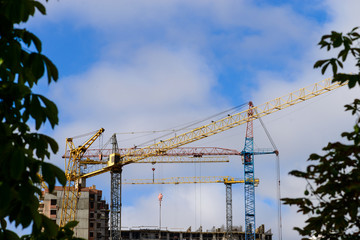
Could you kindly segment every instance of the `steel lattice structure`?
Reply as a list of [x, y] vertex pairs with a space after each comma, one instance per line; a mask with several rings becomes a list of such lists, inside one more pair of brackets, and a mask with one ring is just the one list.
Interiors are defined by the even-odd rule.
[[255, 197], [254, 174], [254, 149], [253, 144], [254, 146], [253, 127], [253, 114], [254, 116], [253, 105], [251, 101], [249, 104], [248, 118], [249, 120], [247, 123], [246, 133], [245, 144], [243, 152], [244, 164], [244, 172], [245, 184], [244, 188], [245, 194], [244, 192], [245, 198], [245, 240], [255, 240]]
[[[341, 84], [337, 82], [333, 83], [331, 79], [326, 79], [319, 82], [293, 92], [282, 97], [276, 98], [261, 105], [255, 106], [248, 110], [240, 112], [202, 126], [168, 139], [160, 141], [143, 148], [133, 148], [128, 150], [128, 152], [122, 155], [119, 153], [111, 153], [105, 167], [94, 171], [82, 174], [79, 170], [79, 162], [83, 153], [86, 151], [89, 145], [77, 148], [70, 142], [66, 144], [70, 150], [70, 155], [65, 152], [66, 174], [68, 181], [67, 187], [64, 188], [64, 196], [66, 196], [66, 202], [62, 204], [62, 211], [60, 225], [64, 225], [67, 221], [72, 220], [75, 216], [76, 207], [80, 183], [81, 180], [107, 172], [121, 172], [122, 167], [128, 164], [138, 162], [149, 157], [153, 156], [166, 154], [168, 151], [230, 129], [248, 122], [270, 114], [338, 88], [347, 84], [347, 82]], [[245, 164], [244, 171], [245, 174], [250, 173], [249, 177], [253, 179], [253, 166]], [[243, 157], [253, 162], [253, 147], [252, 152], [244, 149], [247, 154]], [[247, 193], [253, 197], [251, 184], [244, 184], [249, 186]], [[255, 213], [255, 209], [249, 208], [248, 217]], [[255, 226], [250, 226], [249, 235], [253, 235]], [[252, 145], [250, 137], [245, 143], [245, 147]], [[253, 203], [251, 198], [246, 204]], [[254, 219], [253, 224], [255, 224], [255, 215]]]
[[[113, 168], [110, 173], [111, 177], [111, 193], [110, 216], [110, 239], [115, 240], [117, 240], [121, 239], [121, 198], [122, 190], [121, 192], [122, 172], [122, 168]], [[112, 143], [112, 152], [114, 156], [118, 156], [118, 147], [117, 142], [116, 135], [114, 134], [111, 139]], [[113, 160], [117, 162], [122, 160], [120, 158]]]
[[[60, 220], [60, 226], [64, 226], [67, 222], [71, 220], [75, 220], [75, 215], [77, 207], [77, 203], [79, 199], [80, 195], [81, 182], [80, 173], [80, 160], [82, 156], [86, 151], [105, 130], [101, 128], [88, 140], [82, 145], [77, 148], [75, 146], [72, 138], [66, 138], [66, 146], [65, 153], [69, 153], [65, 159], [65, 175], [67, 179], [66, 185], [64, 188], [61, 207]], [[69, 148], [69, 151], [66, 149]]]
[[233, 224], [232, 223], [233, 218], [232, 213], [232, 183], [225, 183], [226, 189], [226, 231], [227, 239], [233, 239], [232, 228]]

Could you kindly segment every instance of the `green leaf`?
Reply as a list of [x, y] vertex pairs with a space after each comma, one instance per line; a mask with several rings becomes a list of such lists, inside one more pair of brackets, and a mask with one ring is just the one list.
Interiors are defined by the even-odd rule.
[[46, 140], [47, 144], [49, 144], [53, 153], [57, 153], [58, 149], [58, 145], [56, 141], [50, 137], [45, 135], [41, 135], [43, 134], [40, 135]]
[[78, 225], [78, 221], [70, 221], [63, 227], [71, 229], [77, 226]]
[[330, 61], [328, 61], [325, 65], [325, 67], [324, 65], [321, 71], [322, 74], [324, 74], [327, 68], [330, 63]]
[[50, 124], [51, 124], [52, 128], [54, 128], [58, 123], [58, 110], [55, 104], [56, 103], [54, 103], [45, 97], [40, 95], [39, 96], [39, 97], [44, 104], [45, 104], [45, 108], [46, 114]]
[[341, 56], [342, 60], [342, 61], [346, 61], [347, 56], [349, 51], [348, 49], [344, 49], [340, 51], [338, 55], [338, 58], [340, 58]]
[[34, 6], [44, 15], [46, 15], [46, 10], [44, 6], [44, 5], [37, 1], [34, 1]]
[[41, 54], [33, 53], [31, 53], [29, 57], [29, 61], [31, 62], [31, 70], [35, 78], [38, 79], [42, 77], [44, 73], [45, 70], [44, 65], [43, 58]]
[[9, 197], [0, 197], [0, 217], [3, 217], [3, 214], [8, 211], [8, 209], [10, 205], [11, 201], [13, 197], [11, 190], [11, 189], [8, 183], [4, 182], [0, 182], [0, 191], [2, 195], [3, 196], [7, 196]]
[[45, 56], [42, 57], [44, 57], [44, 61], [47, 69], [48, 82], [49, 84], [52, 80], [57, 81], [58, 79], [58, 71], [55, 65]]
[[320, 67], [325, 63], [330, 60], [320, 60], [316, 62], [313, 67], [315, 68], [319, 68]]
[[357, 82], [353, 80], [349, 80], [348, 85], [349, 88], [351, 88], [355, 87], [356, 83]]
[[5, 235], [4, 239], [9, 240], [18, 240], [20, 239], [17, 234], [9, 230], [5, 230], [4, 233], [4, 237]]
[[330, 64], [332, 64], [332, 67], [333, 75], [336, 75], [337, 71], [337, 65], [335, 61], [334, 61]]
[[341, 46], [343, 42], [342, 35], [342, 33], [338, 33], [333, 31], [332, 34], [331, 38], [333, 42], [333, 47], [336, 48]]
[[321, 157], [317, 154], [311, 154], [309, 158], [311, 160], [317, 160]]
[[55, 177], [57, 178], [61, 185], [62, 183], [63, 187], [65, 185], [67, 180], [65, 174], [61, 169], [54, 165], [49, 163], [43, 162], [42, 165], [42, 172], [44, 179], [49, 185], [49, 191], [52, 192], [55, 182]]
[[55, 237], [57, 234], [58, 230], [58, 226], [50, 219], [43, 215], [41, 215], [43, 224], [44, 224], [44, 228], [45, 234], [49, 237]]
[[55, 184], [55, 174], [53, 170], [53, 165], [45, 162], [43, 162], [42, 165], [42, 172], [41, 170], [43, 177], [44, 181], [48, 183], [49, 188], [49, 192], [52, 192], [54, 188]]
[[12, 157], [10, 160], [10, 171], [11, 177], [19, 181], [20, 177], [25, 169], [24, 168], [24, 153], [20, 150], [22, 149], [15, 149], [17, 150], [13, 152]]
[[33, 224], [33, 228], [35, 228], [41, 231], [42, 225], [42, 218], [37, 209], [38, 208], [31, 208], [32, 212]]
[[42, 43], [41, 41], [37, 36], [30, 32], [26, 31], [24, 34], [24, 35], [26, 34], [30, 40], [34, 43], [35, 46], [37, 51], [40, 53], [42, 50]]

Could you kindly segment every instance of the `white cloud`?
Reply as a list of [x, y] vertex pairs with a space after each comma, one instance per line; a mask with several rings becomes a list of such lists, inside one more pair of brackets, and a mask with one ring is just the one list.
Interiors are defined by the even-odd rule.
[[53, 89], [52, 94], [59, 105], [64, 119], [70, 119], [78, 124], [92, 125], [94, 129], [99, 128], [99, 124], [113, 132], [127, 132], [137, 130], [162, 129], [172, 127], [188, 119], [188, 116], [202, 117], [209, 112], [216, 112], [227, 104], [224, 98], [214, 93], [213, 89], [217, 84], [213, 72], [199, 56], [186, 50], [180, 51], [174, 51], [154, 46], [138, 50], [137, 55], [126, 64], [114, 62], [104, 62], [96, 63], [90, 71], [84, 74], [61, 80]]

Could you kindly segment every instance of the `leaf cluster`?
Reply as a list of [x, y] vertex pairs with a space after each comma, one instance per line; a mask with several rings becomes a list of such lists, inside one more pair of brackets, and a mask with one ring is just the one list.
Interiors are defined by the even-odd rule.
[[[74, 232], [72, 229], [79, 223], [76, 221], [70, 221], [63, 227], [58, 227], [57, 225], [53, 224], [51, 229], [49, 230], [53, 232], [50, 234], [43, 232], [36, 236], [32, 235], [27, 235], [22, 237], [21, 239], [24, 240], [46, 240], [50, 239], [53, 240], [81, 240], [81, 238], [74, 237]], [[49, 238], [49, 235], [54, 236], [54, 237]]]
[[[340, 32], [332, 31], [331, 34], [322, 36], [321, 40], [318, 44], [320, 48], [324, 48], [328, 51], [341, 48], [340, 49], [336, 57], [328, 59], [318, 61], [314, 64], [314, 68], [320, 68], [323, 75], [330, 65], [332, 70], [333, 76], [333, 81], [342, 83], [348, 81], [349, 88], [353, 88], [357, 82], [360, 86], [360, 49], [359, 40], [360, 38], [359, 27], [354, 27], [349, 33], [345, 34]], [[359, 69], [359, 73], [355, 74], [339, 73], [338, 70], [343, 68], [343, 63], [347, 60], [349, 55], [354, 58], [356, 62], [355, 66]]]
[[[311, 154], [308, 160], [310, 162], [305, 171], [293, 170], [289, 174], [306, 180], [308, 183], [304, 192], [305, 197], [297, 198], [282, 198], [283, 204], [295, 205], [299, 208], [298, 212], [309, 216], [305, 223], [305, 227], [295, 227], [299, 234], [307, 239], [314, 236], [318, 239], [359, 239], [360, 233], [360, 209], [359, 205], [360, 201], [360, 122], [358, 118], [352, 132], [344, 132], [341, 136], [346, 139], [345, 143], [338, 142], [330, 143], [322, 149], [327, 153], [325, 155]], [[324, 60], [320, 60], [315, 63], [314, 68], [321, 68], [323, 75], [326, 71], [328, 66], [332, 66], [333, 81], [343, 83], [347, 81], [349, 88], [354, 88], [357, 82], [360, 86], [360, 49], [353, 46], [358, 43], [360, 36], [357, 27], [345, 35], [334, 31], [329, 35], [324, 35], [319, 43], [322, 48], [326, 48], [328, 51], [334, 49], [340, 49], [336, 57]], [[355, 74], [338, 73], [338, 67], [343, 68], [343, 62], [346, 61], [349, 54], [356, 59], [356, 65], [359, 69], [359, 73]], [[360, 111], [360, 100], [356, 98], [352, 104], [345, 105], [346, 111], [350, 111], [352, 115], [359, 115]]]
[[[25, 22], [37, 12], [46, 14], [45, 7], [39, 1], [31, 0], [0, 0], [0, 140], [0, 151], [1, 155], [0, 162], [0, 239], [20, 239], [15, 233], [7, 230], [6, 218], [17, 226], [25, 228], [32, 224], [32, 237], [45, 236], [50, 239], [54, 238], [62, 231], [68, 231], [63, 227], [59, 232], [56, 224], [44, 215], [38, 213], [39, 201], [38, 196], [41, 196], [39, 172], [42, 172], [43, 178], [49, 187], [49, 191], [53, 190], [57, 179], [63, 186], [66, 181], [64, 172], [57, 167], [43, 160], [51, 158], [49, 154], [58, 152], [58, 146], [55, 140], [48, 136], [37, 132], [46, 122], [53, 128], [58, 124], [58, 110], [54, 102], [41, 95], [34, 93], [31, 89], [45, 76], [49, 84], [58, 80], [58, 70], [51, 60], [42, 54], [42, 43], [38, 37], [24, 28], [19, 28], [20, 24]], [[29, 123], [34, 123], [36, 132], [32, 132]]]
[[323, 150], [328, 153], [322, 156], [315, 154], [311, 154], [309, 160], [311, 164], [307, 166], [306, 171], [293, 170], [289, 174], [301, 178], [306, 179], [308, 183], [306, 190], [304, 191], [305, 197], [292, 199], [288, 198], [283, 198], [284, 204], [297, 205], [299, 208], [298, 212], [312, 216], [306, 220], [306, 226], [303, 228], [294, 228], [303, 236], [316, 236], [320, 239], [357, 239], [360, 234], [360, 211], [359, 207], [360, 197], [360, 138], [359, 123], [355, 125], [353, 132], [345, 132], [341, 135], [348, 140], [351, 144], [345, 144], [338, 142], [328, 144]]

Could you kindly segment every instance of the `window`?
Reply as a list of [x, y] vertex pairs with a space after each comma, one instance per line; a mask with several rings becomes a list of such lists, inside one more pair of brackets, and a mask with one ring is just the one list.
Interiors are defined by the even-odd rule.
[[93, 222], [90, 222], [90, 228], [93, 228], [94, 224]]
[[93, 209], [94, 207], [94, 202], [90, 202], [90, 208]]
[[101, 223], [97, 223], [97, 228], [100, 228], [101, 227]]
[[97, 238], [101, 238], [102, 235], [101, 232], [97, 232]]
[[50, 210], [50, 214], [52, 215], [56, 215], [56, 210]]
[[57, 199], [51, 199], [51, 205], [56, 205], [57, 203]]
[[90, 213], [90, 218], [94, 218], [94, 213]]
[[93, 232], [91, 232], [89, 233], [90, 237], [93, 237]]

